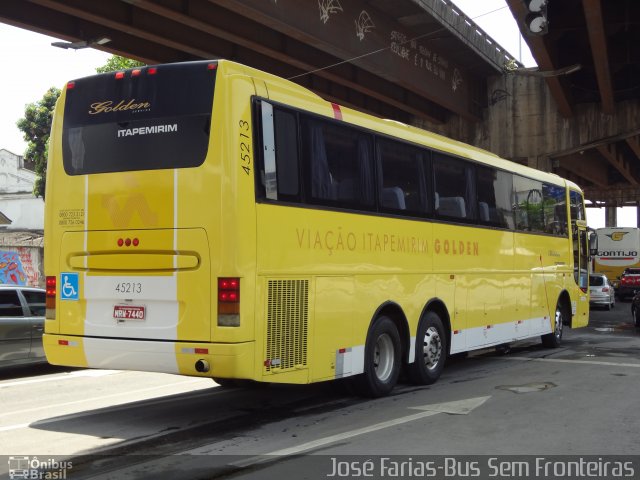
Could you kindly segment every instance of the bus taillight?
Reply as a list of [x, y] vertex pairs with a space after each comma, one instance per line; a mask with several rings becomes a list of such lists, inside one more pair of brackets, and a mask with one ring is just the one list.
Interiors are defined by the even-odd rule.
[[46, 301], [45, 305], [46, 309], [46, 318], [55, 319], [56, 314], [55, 309], [56, 296], [57, 286], [57, 281], [56, 276], [47, 276], [45, 284], [46, 286]]
[[218, 278], [218, 326], [239, 326], [240, 287], [240, 278]]

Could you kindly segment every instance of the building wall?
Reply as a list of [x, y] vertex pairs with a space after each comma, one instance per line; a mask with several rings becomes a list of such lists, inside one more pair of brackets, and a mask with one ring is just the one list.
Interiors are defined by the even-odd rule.
[[13, 153], [5, 149], [0, 149], [0, 192], [7, 194], [10, 193], [31, 193], [36, 179], [36, 174], [32, 171], [24, 168], [24, 160], [22, 156]]
[[44, 203], [43, 199], [35, 197], [32, 192], [36, 177], [36, 173], [26, 168], [23, 157], [15, 154], [5, 149], [0, 149], [0, 211], [11, 220], [11, 224], [4, 227], [8, 230], [33, 230], [42, 231], [44, 224]]
[[0, 226], [0, 283], [14, 284], [43, 287], [45, 282], [43, 268], [43, 251], [44, 201], [40, 198], [36, 198], [32, 193], [36, 175], [33, 171], [25, 167], [24, 158], [5, 149], [0, 149], [0, 212], [12, 222], [10, 224]]
[[44, 226], [44, 203], [43, 199], [34, 197], [33, 194], [0, 194], [0, 211], [13, 222], [5, 227], [8, 230], [35, 230], [42, 231]]

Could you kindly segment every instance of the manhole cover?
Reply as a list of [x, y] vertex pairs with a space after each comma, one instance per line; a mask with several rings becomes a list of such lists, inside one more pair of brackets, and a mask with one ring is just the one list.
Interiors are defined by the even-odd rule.
[[506, 390], [518, 394], [537, 392], [546, 390], [558, 386], [553, 383], [549, 382], [544, 382], [542, 383], [533, 383], [521, 385], [507, 385], [497, 386], [496, 389]]

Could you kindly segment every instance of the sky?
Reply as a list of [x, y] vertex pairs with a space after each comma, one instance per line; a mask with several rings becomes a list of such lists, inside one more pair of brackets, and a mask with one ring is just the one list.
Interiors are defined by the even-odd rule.
[[[60, 40], [0, 23], [0, 62], [3, 72], [0, 76], [0, 147], [19, 155], [24, 153], [26, 146], [21, 133], [16, 126], [17, 120], [23, 117], [25, 105], [41, 99], [45, 92], [52, 86], [61, 88], [67, 81], [96, 73], [95, 68], [104, 64], [111, 55], [93, 49], [71, 50], [51, 46], [51, 42]], [[520, 40], [520, 34], [514, 19], [504, 0], [453, 0], [456, 5], [499, 44], [528, 67], [536, 65], [525, 42]], [[626, 208], [618, 210], [618, 226], [636, 226], [636, 208]], [[588, 223], [595, 228], [604, 226], [604, 209], [587, 209]]]

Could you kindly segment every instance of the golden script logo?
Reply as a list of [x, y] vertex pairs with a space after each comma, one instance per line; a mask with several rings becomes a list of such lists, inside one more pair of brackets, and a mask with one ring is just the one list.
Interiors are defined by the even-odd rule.
[[132, 111], [147, 110], [151, 107], [151, 103], [143, 101], [138, 101], [135, 99], [131, 99], [127, 102], [126, 100], [122, 100], [118, 103], [114, 105], [114, 102], [109, 100], [100, 102], [96, 102], [90, 105], [90, 108], [88, 112], [91, 115], [121, 111]]

